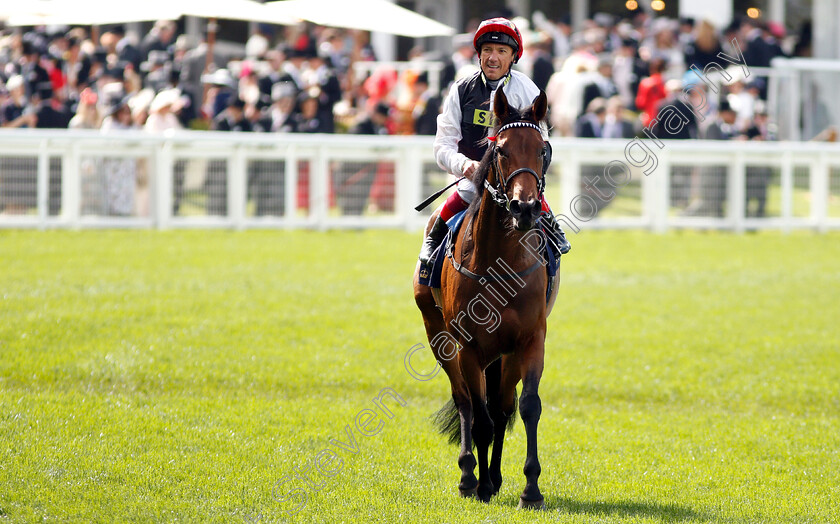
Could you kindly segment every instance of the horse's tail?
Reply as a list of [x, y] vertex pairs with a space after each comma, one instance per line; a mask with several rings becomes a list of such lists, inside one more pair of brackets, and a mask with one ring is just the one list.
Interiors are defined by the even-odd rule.
[[442, 435], [448, 436], [449, 443], [457, 445], [460, 441], [460, 415], [457, 407], [451, 397], [448, 402], [441, 407], [441, 409], [434, 414], [433, 419], [434, 424]]
[[[453, 399], [451, 399], [439, 409], [433, 416], [433, 423], [441, 434], [447, 436], [450, 444], [456, 444], [460, 443], [460, 415]], [[514, 428], [516, 420], [516, 415], [518, 411], [518, 397], [514, 389], [514, 404], [512, 412], [506, 416], [506, 431], [509, 432]]]

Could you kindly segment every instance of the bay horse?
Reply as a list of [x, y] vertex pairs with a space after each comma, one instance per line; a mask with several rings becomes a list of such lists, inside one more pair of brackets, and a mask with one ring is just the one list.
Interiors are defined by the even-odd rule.
[[[539, 127], [547, 112], [546, 94], [541, 91], [530, 107], [521, 112], [510, 106], [503, 89], [498, 89], [494, 99], [493, 110], [496, 118], [495, 137], [472, 177], [479, 194], [467, 210], [452, 249], [445, 255], [442, 248], [438, 256], [448, 256], [443, 264], [438, 305], [431, 287], [419, 284], [420, 264], [414, 269], [414, 299], [422, 314], [433, 354], [449, 378], [452, 398], [437, 414], [436, 421], [441, 433], [448, 434], [452, 443], [461, 442], [458, 463], [461, 470], [459, 493], [465, 497], [476, 497], [485, 503], [498, 492], [502, 484], [501, 461], [505, 431], [514, 421], [517, 403], [516, 388], [521, 379], [523, 386], [517, 405], [526, 430], [527, 454], [524, 466], [526, 485], [520, 497], [519, 508], [543, 508], [545, 503], [537, 483], [541, 471], [537, 450], [537, 427], [541, 412], [541, 402], [538, 391], [543, 369], [546, 320], [556, 298], [556, 286], [547, 301], [548, 276], [543, 264], [521, 239], [539, 227], [540, 197], [544, 187], [543, 161], [546, 151]], [[474, 442], [480, 477], [475, 476], [476, 457], [473, 453]], [[436, 218], [433, 214], [426, 228], [426, 234]], [[488, 465], [488, 449], [492, 443], [492, 457]]]

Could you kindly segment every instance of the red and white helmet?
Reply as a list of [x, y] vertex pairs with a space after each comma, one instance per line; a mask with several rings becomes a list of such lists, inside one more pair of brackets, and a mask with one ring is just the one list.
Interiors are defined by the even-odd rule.
[[481, 50], [481, 45], [485, 43], [492, 43], [508, 45], [513, 49], [514, 57], [514, 63], [517, 63], [523, 52], [522, 36], [516, 26], [509, 19], [499, 17], [486, 20], [481, 23], [474, 36], [474, 45], [476, 52], [480, 54]]

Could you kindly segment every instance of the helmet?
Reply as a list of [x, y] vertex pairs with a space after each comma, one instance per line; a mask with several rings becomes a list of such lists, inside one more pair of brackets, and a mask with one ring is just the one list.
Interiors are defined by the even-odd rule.
[[508, 45], [513, 49], [514, 55], [514, 63], [517, 63], [523, 52], [522, 38], [521, 34], [514, 24], [509, 20], [505, 18], [498, 17], [483, 21], [476, 32], [473, 41], [476, 52], [480, 54], [481, 45], [485, 43], [494, 43]]

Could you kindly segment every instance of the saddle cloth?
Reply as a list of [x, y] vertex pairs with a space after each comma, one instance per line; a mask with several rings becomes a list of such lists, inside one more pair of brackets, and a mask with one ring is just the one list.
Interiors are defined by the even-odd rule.
[[[427, 267], [421, 267], [419, 278], [419, 284], [431, 287], [436, 301], [440, 306], [440, 283], [443, 266], [447, 253], [451, 253], [450, 246], [454, 242], [466, 211], [461, 211], [447, 221], [448, 231], [438, 248], [433, 252], [430, 271]], [[560, 263], [560, 253], [554, 247], [551, 241], [546, 242], [542, 254], [546, 262], [546, 269], [549, 279], [549, 283], [546, 295], [547, 302], [552, 293]]]

